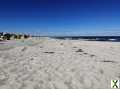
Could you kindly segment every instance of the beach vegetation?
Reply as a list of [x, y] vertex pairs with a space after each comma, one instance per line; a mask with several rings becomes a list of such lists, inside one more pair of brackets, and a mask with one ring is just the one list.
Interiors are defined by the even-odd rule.
[[3, 40], [8, 40], [21, 39], [26, 39], [30, 37], [29, 35], [25, 34], [20, 34], [12, 33], [8, 33], [0, 32], [0, 38], [1, 42]]

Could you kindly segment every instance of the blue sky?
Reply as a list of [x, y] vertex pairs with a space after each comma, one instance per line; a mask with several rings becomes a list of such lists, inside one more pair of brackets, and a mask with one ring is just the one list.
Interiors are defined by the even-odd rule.
[[0, 31], [19, 32], [25, 32], [33, 34], [36, 33], [46, 34], [61, 35], [81, 35], [88, 34], [86, 35], [93, 34], [101, 34], [103, 35], [107, 33], [109, 35], [113, 34], [114, 35], [118, 34], [119, 31], [120, 33], [120, 0], [0, 0]]

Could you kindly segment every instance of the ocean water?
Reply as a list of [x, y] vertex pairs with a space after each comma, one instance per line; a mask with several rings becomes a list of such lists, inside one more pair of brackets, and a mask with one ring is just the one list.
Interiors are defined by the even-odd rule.
[[60, 39], [67, 40], [65, 39], [77, 40], [82, 39], [90, 41], [103, 41], [116, 42], [120, 42], [120, 36], [56, 36], [51, 38]]

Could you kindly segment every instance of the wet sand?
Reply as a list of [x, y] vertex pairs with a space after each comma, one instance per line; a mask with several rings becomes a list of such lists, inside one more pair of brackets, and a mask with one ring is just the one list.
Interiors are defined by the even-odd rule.
[[62, 40], [46, 38], [42, 38], [38, 39], [33, 39], [16, 41], [12, 41], [2, 44], [0, 44], [0, 89], [111, 89], [111, 79], [120, 79], [120, 42], [100, 42], [94, 41], [72, 40]]

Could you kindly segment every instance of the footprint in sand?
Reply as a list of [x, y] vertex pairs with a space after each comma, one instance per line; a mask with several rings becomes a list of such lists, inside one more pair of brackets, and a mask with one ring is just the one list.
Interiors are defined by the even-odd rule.
[[8, 74], [1, 69], [0, 70], [0, 86], [5, 85], [9, 77], [8, 78]]
[[102, 69], [98, 70], [100, 71], [100, 74], [104, 74], [104, 70]]
[[24, 47], [20, 50], [23, 52], [27, 50], [27, 47]]
[[[83, 88], [84, 89], [94, 89], [95, 85], [98, 84], [99, 84], [100, 81], [97, 76], [96, 76], [92, 74], [88, 74], [90, 73], [82, 75], [79, 77], [79, 81]], [[98, 85], [98, 86], [99, 86], [100, 85]]]

